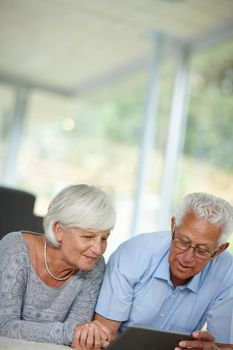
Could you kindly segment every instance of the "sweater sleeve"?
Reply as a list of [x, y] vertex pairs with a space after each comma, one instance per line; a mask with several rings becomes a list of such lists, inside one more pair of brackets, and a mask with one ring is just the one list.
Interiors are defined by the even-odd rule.
[[64, 300], [64, 305], [68, 307], [66, 315], [62, 320], [62, 322], [56, 321], [56, 314], [53, 322], [52, 320], [45, 321], [40, 319], [40, 310], [30, 318], [30, 311], [28, 312], [26, 320], [22, 315], [22, 311], [24, 304], [25, 293], [28, 287], [27, 280], [29, 271], [28, 256], [25, 249], [19, 249], [21, 240], [16, 236], [0, 240], [0, 335], [13, 338], [20, 338], [32, 341], [69, 345], [72, 341], [75, 325], [91, 320], [93, 313], [97, 296], [102, 278], [103, 274], [103, 260], [97, 265], [92, 273], [83, 273], [83, 278], [77, 291], [73, 293], [74, 297], [70, 306], [70, 300]]
[[67, 321], [64, 330], [64, 335], [65, 343], [69, 343], [72, 342], [74, 330], [75, 327], [71, 327], [71, 325], [75, 325], [84, 323], [88, 322], [93, 319], [93, 316], [97, 299], [102, 281], [105, 267], [104, 259], [102, 257], [96, 265], [93, 270], [87, 273], [84, 272], [84, 278], [82, 286], [78, 295], [75, 299], [70, 309], [67, 317]]

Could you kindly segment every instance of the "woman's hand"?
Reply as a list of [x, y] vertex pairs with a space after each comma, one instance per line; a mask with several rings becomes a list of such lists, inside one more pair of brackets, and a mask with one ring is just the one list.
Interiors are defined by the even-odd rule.
[[98, 350], [106, 348], [109, 344], [112, 339], [112, 335], [110, 329], [105, 326], [96, 320], [89, 323], [87, 323], [76, 326], [74, 334], [73, 341], [71, 347], [77, 350]]
[[205, 331], [196, 331], [192, 333], [194, 340], [184, 340], [179, 342], [179, 346], [174, 349], [177, 350], [181, 350], [189, 348], [189, 349], [200, 350], [198, 349], [205, 350], [218, 350], [218, 348], [216, 344], [215, 343], [215, 338], [209, 333]]

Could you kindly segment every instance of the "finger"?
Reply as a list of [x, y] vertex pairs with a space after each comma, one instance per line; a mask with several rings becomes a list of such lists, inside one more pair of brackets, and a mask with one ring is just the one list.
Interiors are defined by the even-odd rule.
[[74, 339], [79, 340], [81, 333], [81, 329], [83, 328], [80, 327], [76, 327], [75, 334], [74, 335]]
[[175, 348], [174, 350], [183, 350], [187, 349], [196, 350], [200, 350], [200, 348], [193, 348], [189, 347], [189, 348], [184, 347], [186, 348], [176, 347]]
[[[102, 339], [100, 334], [98, 330], [96, 329], [95, 328], [94, 335], [95, 336], [94, 343], [94, 349], [97, 350], [101, 349], [102, 345]], [[104, 338], [103, 341], [104, 342], [105, 342]]]
[[215, 341], [215, 337], [214, 339], [213, 335], [206, 331], [196, 331], [192, 333], [192, 336], [197, 339], [205, 341], [210, 341], [214, 342]]
[[88, 330], [88, 333], [86, 341], [86, 349], [89, 350], [93, 349], [94, 339], [95, 330], [94, 329], [91, 325]]
[[73, 338], [72, 345], [71, 347], [76, 349], [78, 349], [76, 350], [81, 349], [80, 344], [80, 338], [81, 332], [81, 328], [76, 327], [75, 333]]
[[102, 348], [105, 348], [109, 346], [110, 344], [110, 342], [108, 341], [104, 341], [106, 340], [102, 341]]
[[85, 349], [87, 337], [88, 336], [89, 326], [90, 325], [86, 324], [82, 327], [80, 337], [80, 344], [83, 349]]
[[102, 339], [102, 340], [106, 340], [106, 341], [108, 340], [108, 336], [99, 325], [99, 324], [92, 322], [92, 325], [97, 332], [98, 330], [98, 332], [100, 335]]
[[97, 320], [94, 320], [93, 323], [97, 325], [99, 326], [97, 327], [100, 327], [104, 332], [109, 333], [110, 331], [109, 327], [106, 326], [102, 323]]
[[102, 338], [106, 339], [106, 340], [110, 341], [112, 337], [112, 333], [110, 329], [97, 320], [94, 320], [93, 323], [100, 329]]
[[180, 344], [178, 344], [181, 349], [185, 349], [189, 348], [193, 350], [198, 349], [214, 349], [214, 343], [212, 341], [194, 340], [193, 341], [187, 340], [183, 340], [178, 343]]
[[203, 349], [204, 350], [203, 346], [202, 348], [190, 348], [192, 347], [184, 348], [177, 347], [173, 350], [190, 350], [188, 349], [193, 350], [199, 350]]
[[186, 341], [180, 341], [178, 345], [183, 349], [186, 348], [197, 349], [195, 348], [199, 349], [203, 349], [203, 342], [198, 341], [194, 340], [196, 341], [188, 341], [184, 340]]
[[72, 342], [71, 348], [77, 350], [82, 350], [82, 348], [78, 345], [74, 345]]

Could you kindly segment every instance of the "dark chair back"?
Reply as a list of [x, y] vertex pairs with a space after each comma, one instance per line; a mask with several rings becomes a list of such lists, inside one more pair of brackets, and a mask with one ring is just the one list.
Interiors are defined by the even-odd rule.
[[21, 230], [26, 230], [38, 232], [43, 232], [43, 224], [42, 226], [43, 219], [42, 217], [34, 215], [33, 211], [36, 197], [31, 193], [16, 189], [4, 187], [0, 186], [0, 240], [6, 233]]

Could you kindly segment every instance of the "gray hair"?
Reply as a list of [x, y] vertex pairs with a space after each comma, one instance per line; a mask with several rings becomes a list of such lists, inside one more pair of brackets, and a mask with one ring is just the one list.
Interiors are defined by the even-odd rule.
[[200, 192], [198, 193], [192, 193], [186, 196], [183, 200], [180, 206], [177, 211], [176, 216], [176, 224], [179, 225], [182, 223], [184, 216], [190, 212], [192, 212], [200, 218], [206, 220], [210, 223], [222, 228], [221, 236], [219, 240], [219, 244], [222, 244], [226, 242], [233, 231], [233, 207], [225, 200], [221, 198], [211, 195], [207, 193]]
[[94, 186], [90, 186], [85, 184], [79, 184], [77, 185], [72, 185], [65, 188], [54, 197], [49, 206], [43, 221], [44, 230], [46, 239], [54, 246], [58, 247], [59, 243], [54, 232], [54, 224], [59, 221], [65, 227], [77, 227], [97, 231], [106, 231], [110, 230], [114, 227], [116, 218], [115, 210], [108, 196], [100, 189]]

